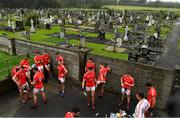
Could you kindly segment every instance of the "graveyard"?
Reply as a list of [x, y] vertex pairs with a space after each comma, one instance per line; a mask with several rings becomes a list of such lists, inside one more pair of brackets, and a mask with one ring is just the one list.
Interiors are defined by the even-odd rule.
[[[66, 10], [68, 9], [63, 10], [53, 9], [46, 11], [45, 9], [40, 11], [35, 10], [31, 12], [27, 9], [23, 11], [17, 10], [15, 11], [17, 12], [8, 14], [8, 16], [4, 16], [0, 15], [4, 18], [0, 23], [1, 29], [0, 34], [8, 37], [17, 39], [22, 40], [29, 40], [34, 42], [38, 42], [43, 44], [47, 44], [53, 46], [76, 46], [80, 48], [84, 46], [90, 49], [92, 49], [92, 53], [103, 56], [126, 60], [132, 60], [136, 62], [146, 63], [139, 58], [133, 55], [137, 55], [141, 56], [141, 54], [137, 54], [143, 44], [148, 44], [155, 50], [151, 50], [153, 54], [149, 56], [156, 56], [152, 59], [148, 60], [147, 64], [153, 65], [156, 60], [156, 57], [163, 53], [164, 44], [160, 44], [160, 46], [153, 46], [151, 45], [155, 45], [151, 41], [156, 39], [151, 39], [149, 38], [158, 32], [158, 38], [161, 40], [160, 43], [165, 42], [166, 38], [171, 30], [171, 25], [176, 20], [177, 15], [166, 11], [162, 11], [162, 14], [158, 12], [159, 11], [151, 11], [147, 16], [146, 11], [139, 12], [140, 9], [136, 11], [129, 10], [125, 10], [113, 11], [104, 9], [99, 11], [100, 10], [86, 10], [82, 9]], [[131, 52], [135, 47], [137, 52]], [[161, 18], [157, 17], [160, 14]], [[154, 15], [150, 15], [151, 12]], [[155, 48], [157, 47], [157, 51]]]
[[[81, 110], [81, 117], [108, 117], [119, 118], [112, 115], [122, 110], [127, 113], [127, 118], [131, 118], [135, 111], [135, 107], [138, 102], [136, 98], [136, 92], [139, 91], [146, 93], [145, 83], [150, 82], [157, 88], [157, 103], [154, 111], [156, 117], [160, 117], [179, 116], [176, 105], [179, 105], [180, 75], [180, 8], [174, 3], [167, 3], [166, 7], [162, 5], [152, 7], [150, 3], [144, 4], [125, 4], [120, 0], [111, 0], [112, 2], [105, 0], [108, 4], [104, 4], [98, 8], [91, 7], [90, 1], [86, 0], [86, 3], [79, 1], [80, 7], [65, 6], [69, 1], [63, 3], [59, 9], [54, 2], [54, 7], [23, 7], [1, 8], [1, 1], [0, 4], [0, 96], [0, 117], [63, 117], [66, 112], [74, 106], [78, 106]], [[42, 105], [38, 95], [38, 109], [33, 111], [28, 108], [34, 103], [30, 100], [25, 104], [20, 103], [17, 86], [12, 80], [12, 68], [18, 65], [25, 55], [29, 53], [30, 59], [30, 65], [34, 65], [34, 58], [37, 51], [41, 54], [46, 50], [50, 55], [50, 70], [52, 79], [48, 74], [48, 80], [44, 84], [48, 102], [48, 105]], [[96, 110], [93, 111], [87, 107], [86, 100], [86, 96], [81, 88], [82, 80], [85, 72], [86, 62], [91, 57], [95, 63], [95, 74], [99, 74], [100, 64], [107, 63], [111, 70], [107, 75], [107, 82], [105, 85], [105, 94], [102, 99], [96, 95]], [[135, 79], [135, 86], [132, 90], [132, 103], [129, 110], [124, 106], [117, 105], [121, 97], [120, 84], [120, 77], [129, 72]], [[64, 58], [64, 64], [68, 71], [66, 79], [65, 97], [60, 97], [58, 91], [58, 75], [56, 55], [59, 52]], [[92, 5], [97, 6], [93, 3], [99, 2], [92, 0]], [[32, 74], [29, 79], [33, 79]], [[168, 7], [174, 5], [177, 7]], [[31, 85], [31, 92], [33, 91]], [[46, 4], [50, 5], [50, 2]]]

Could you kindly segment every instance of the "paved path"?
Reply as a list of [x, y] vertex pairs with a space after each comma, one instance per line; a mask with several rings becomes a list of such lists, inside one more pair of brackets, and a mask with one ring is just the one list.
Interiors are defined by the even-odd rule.
[[[90, 109], [88, 109], [87, 104], [87, 100], [85, 96], [83, 94], [80, 88], [78, 87], [68, 85], [68, 87], [66, 87], [66, 93], [64, 98], [62, 98], [58, 95], [57, 86], [57, 82], [55, 81], [52, 81], [48, 82], [45, 88], [48, 100], [48, 104], [46, 105], [43, 104], [41, 96], [39, 96], [38, 101], [38, 106], [36, 110], [33, 110], [29, 107], [33, 105], [33, 100], [29, 101], [25, 104], [21, 104], [19, 101], [18, 96], [18, 92], [16, 91], [10, 93], [0, 97], [0, 116], [5, 116], [14, 117], [12, 116], [19, 117], [35, 117], [33, 116], [40, 117], [45, 117], [43, 116], [50, 117], [55, 117], [59, 116], [63, 117], [66, 112], [71, 110], [73, 106], [77, 106], [80, 108], [81, 112], [81, 117], [93, 117], [98, 112], [101, 117], [104, 117], [106, 113], [108, 114], [111, 112], [118, 112], [119, 109], [118, 104], [120, 95], [116, 95], [109, 93], [105, 93], [104, 97], [102, 98], [96, 98], [96, 111], [94, 112]], [[132, 108], [131, 113], [135, 110], [133, 109]]]
[[167, 48], [166, 48], [164, 53], [161, 56], [156, 64], [156, 66], [158, 66], [166, 68], [173, 70], [177, 62], [177, 54], [178, 40], [180, 40], [180, 17], [174, 25], [174, 28], [173, 29], [169, 35], [167, 39]]

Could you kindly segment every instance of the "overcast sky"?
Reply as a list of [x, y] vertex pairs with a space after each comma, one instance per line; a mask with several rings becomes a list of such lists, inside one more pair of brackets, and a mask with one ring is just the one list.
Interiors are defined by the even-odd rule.
[[[180, 0], [161, 0], [159, 1], [170, 2], [179, 2], [180, 4]], [[147, 0], [150, 1], [158, 1], [156, 0]]]

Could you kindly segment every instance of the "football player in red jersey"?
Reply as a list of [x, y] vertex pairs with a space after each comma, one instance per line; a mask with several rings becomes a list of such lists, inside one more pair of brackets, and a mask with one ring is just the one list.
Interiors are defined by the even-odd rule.
[[48, 71], [50, 72], [50, 56], [46, 50], [43, 52], [42, 58], [43, 60], [43, 64], [44, 66], [47, 70]]
[[65, 85], [64, 86], [65, 81], [65, 77], [68, 72], [64, 65], [62, 61], [58, 61], [58, 68], [57, 66], [58, 72], [58, 79], [60, 83], [59, 90], [59, 94], [62, 96], [60, 97], [64, 97], [64, 93]]
[[[92, 67], [89, 67], [87, 71], [84, 75], [82, 85], [83, 92], [85, 88], [88, 94], [87, 96], [88, 102], [88, 106], [90, 106], [91, 101], [92, 103], [92, 109], [95, 110], [95, 95], [96, 81], [96, 76], [94, 71]], [[85, 81], [86, 83], [86, 89], [85, 86]]]
[[31, 109], [35, 109], [37, 106], [37, 94], [40, 92], [42, 96], [44, 103], [45, 104], [47, 104], [46, 97], [44, 90], [43, 79], [44, 79], [44, 75], [41, 70], [40, 72], [37, 67], [34, 67], [33, 70], [35, 74], [33, 78], [33, 82], [30, 83], [33, 85], [34, 85], [33, 95], [34, 97], [34, 104], [31, 108]]
[[156, 88], [152, 86], [153, 85], [149, 82], [148, 82], [144, 85], [146, 86], [148, 91], [147, 95], [147, 99], [150, 105], [150, 108], [148, 110], [149, 114], [148, 112], [148, 117], [153, 117], [153, 111], [156, 104], [156, 100], [157, 94]]
[[[27, 81], [26, 80], [27, 76], [26, 75], [26, 71], [23, 69], [26, 69], [22, 66], [21, 66], [18, 72], [16, 72], [14, 76], [13, 75], [12, 79], [17, 85], [19, 90], [20, 96], [21, 101], [22, 99], [22, 103], [24, 103], [28, 100], [26, 99], [30, 99], [29, 94], [30, 89]], [[23, 92], [27, 92], [24, 96]], [[32, 81], [30, 80], [29, 80], [30, 82]]]
[[[123, 102], [124, 100], [124, 96], [127, 95], [127, 109], [131, 108], [130, 107], [130, 97], [131, 89], [134, 85], [134, 78], [128, 73], [124, 75], [120, 78], [120, 80], [122, 89], [121, 90], [122, 95], [121, 102]], [[121, 105], [123, 103], [119, 104]]]
[[86, 63], [85, 72], [87, 72], [88, 68], [91, 68], [89, 67], [93, 68], [93, 71], [95, 71], [95, 63], [94, 63], [92, 58], [89, 58]]
[[107, 65], [107, 63], [103, 64], [105, 65], [101, 64], [100, 63], [100, 68], [97, 82], [98, 88], [98, 96], [102, 98], [104, 93], [104, 88], [106, 81], [107, 78], [106, 77], [108, 71], [109, 73], [110, 69]]
[[58, 62], [59, 61], [63, 63], [64, 65], [64, 59], [60, 54], [58, 51], [56, 54], [56, 61]]
[[20, 66], [22, 66], [26, 69], [23, 69], [26, 71], [26, 75], [28, 78], [29, 80], [30, 78], [30, 68], [31, 70], [30, 65], [29, 58], [30, 58], [29, 54], [26, 54], [26, 55], [22, 61], [21, 59]]
[[12, 70], [11, 75], [12, 73], [12, 77], [19, 71], [20, 67], [21, 66], [17, 66], [17, 65], [13, 67]]
[[43, 72], [43, 60], [42, 56], [41, 56], [39, 51], [36, 51], [35, 54], [34, 61], [36, 66], [39, 70]]

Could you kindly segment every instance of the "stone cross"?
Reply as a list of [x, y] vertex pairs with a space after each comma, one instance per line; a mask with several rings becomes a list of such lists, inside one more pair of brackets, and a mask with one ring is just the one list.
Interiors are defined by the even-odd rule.
[[126, 26], [125, 31], [125, 35], [123, 39], [124, 41], [128, 41], [128, 36], [127, 35], [129, 30], [128, 26]]
[[30, 28], [31, 33], [34, 33], [35, 31], [35, 29], [33, 24], [34, 22], [32, 18], [30, 22], [31, 24], [31, 30]]

